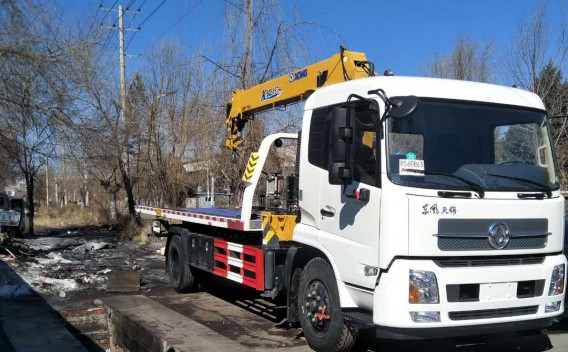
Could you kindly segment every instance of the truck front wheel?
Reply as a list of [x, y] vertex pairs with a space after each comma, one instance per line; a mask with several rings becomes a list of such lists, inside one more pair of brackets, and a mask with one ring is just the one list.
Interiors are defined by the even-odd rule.
[[183, 293], [193, 290], [195, 286], [195, 278], [189, 265], [189, 261], [184, 254], [183, 247], [180, 236], [174, 235], [171, 239], [168, 249], [167, 266], [171, 284], [176, 292]]
[[314, 258], [305, 266], [300, 280], [298, 294], [298, 308], [300, 324], [310, 347], [317, 351], [348, 351], [352, 349], [357, 337], [357, 331], [346, 324], [343, 318], [336, 280], [331, 266], [322, 258]]

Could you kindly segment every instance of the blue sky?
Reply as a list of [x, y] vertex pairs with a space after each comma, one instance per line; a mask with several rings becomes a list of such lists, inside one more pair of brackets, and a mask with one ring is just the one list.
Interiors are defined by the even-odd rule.
[[[311, 41], [315, 45], [310, 50], [317, 60], [327, 58], [336, 52], [340, 43], [352, 50], [366, 52], [369, 59], [375, 63], [377, 72], [382, 73], [385, 68], [392, 68], [397, 75], [422, 75], [427, 62], [432, 58], [435, 49], [447, 54], [457, 37], [464, 36], [480, 41], [493, 40], [497, 67], [504, 52], [513, 40], [518, 23], [529, 19], [540, 2], [529, 0], [471, 0], [467, 1], [453, 0], [373, 0], [339, 1], [335, 0], [291, 1], [282, 1], [287, 20], [292, 21], [288, 13], [294, 11], [300, 18], [329, 28], [338, 34], [339, 38], [324, 29], [316, 29]], [[225, 4], [223, 0], [167, 0], [144, 25], [141, 31], [137, 33], [128, 49], [129, 54], [144, 53], [147, 46], [164, 38], [176, 38], [183, 44], [195, 50], [221, 50]], [[94, 14], [101, 0], [66, 0], [65, 4], [71, 15]], [[562, 0], [548, 0], [547, 5], [547, 24], [553, 37], [560, 22]], [[143, 4], [141, 13], [134, 18], [133, 25], [138, 26], [163, 0], [136, 0], [132, 7], [136, 9]], [[136, 68], [139, 58], [128, 58], [130, 68]], [[103, 6], [110, 7], [116, 0], [103, 0]], [[127, 5], [131, 0], [118, 0], [116, 4]], [[103, 18], [106, 11], [99, 11], [99, 18]], [[127, 33], [127, 43], [133, 33]], [[116, 12], [109, 15], [116, 19]]]

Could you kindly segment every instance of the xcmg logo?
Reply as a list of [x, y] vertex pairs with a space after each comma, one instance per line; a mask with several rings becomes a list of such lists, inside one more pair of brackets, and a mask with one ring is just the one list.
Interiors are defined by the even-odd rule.
[[289, 78], [289, 82], [293, 82], [300, 79], [307, 77], [307, 69], [304, 69], [299, 71], [291, 73], [290, 72]]
[[282, 90], [281, 86], [276, 86], [272, 88], [263, 89], [262, 92], [261, 97], [261, 101], [272, 99], [281, 95], [282, 91]]

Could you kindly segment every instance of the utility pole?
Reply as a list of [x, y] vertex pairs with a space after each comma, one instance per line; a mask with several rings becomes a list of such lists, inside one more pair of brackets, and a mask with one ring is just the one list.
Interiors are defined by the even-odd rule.
[[63, 195], [63, 200], [61, 204], [62, 207], [67, 205], [68, 201], [67, 194], [67, 172], [66, 165], [65, 150], [63, 140], [61, 143], [62, 167], [62, 174], [63, 172], [62, 178], [61, 187]]
[[118, 10], [118, 21], [119, 39], [120, 71], [121, 93], [121, 100], [122, 124], [123, 132], [126, 124], [125, 118], [126, 118], [125, 110], [126, 112], [126, 98], [125, 65], [124, 40], [123, 12], [122, 5], [119, 5]]
[[56, 207], [59, 206], [59, 200], [58, 185], [58, 181], [56, 176], [55, 179], [55, 205]]
[[121, 126], [124, 130], [126, 116], [125, 112], [126, 108], [126, 93], [125, 64], [126, 53], [125, 52], [125, 31], [138, 31], [142, 28], [124, 28], [124, 13], [136, 14], [140, 13], [140, 10], [132, 11], [127, 8], [125, 11], [122, 6], [123, 5], [119, 5], [117, 10], [113, 8], [99, 8], [103, 10], [114, 11], [118, 11], [118, 28], [114, 24], [111, 26], [104, 26], [101, 22], [101, 27], [108, 29], [118, 29], [119, 35], [119, 64], [120, 74], [121, 96]]
[[48, 167], [48, 158], [46, 161], [46, 206], [49, 206], [49, 184]]
[[[124, 28], [124, 13], [138, 14], [141, 11], [130, 11], [127, 7], [125, 11], [121, 5], [118, 6], [118, 28], [113, 23], [112, 27], [105, 27], [109, 29], [118, 29], [119, 34], [119, 58], [121, 106], [119, 118], [120, 130], [118, 134], [120, 137], [119, 143], [121, 151], [119, 160], [120, 170], [123, 180], [124, 188], [126, 192], [126, 196], [125, 203], [127, 203], [131, 219], [134, 219], [135, 212], [134, 207], [134, 202], [131, 177], [129, 167], [128, 146], [127, 121], [128, 115], [126, 111], [127, 106], [126, 101], [125, 56], [125, 52], [126, 48], [124, 43], [125, 31], [137, 31], [141, 29]], [[107, 11], [117, 11], [112, 8]]]

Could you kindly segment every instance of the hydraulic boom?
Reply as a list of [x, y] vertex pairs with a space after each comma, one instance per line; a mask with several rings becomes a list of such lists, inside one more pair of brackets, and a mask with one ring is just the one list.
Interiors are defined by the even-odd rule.
[[374, 66], [372, 62], [367, 61], [365, 53], [349, 51], [340, 46], [340, 52], [329, 58], [288, 74], [257, 85], [245, 90], [240, 89], [233, 92], [231, 101], [227, 104], [227, 114], [226, 123], [228, 128], [229, 136], [226, 140], [225, 144], [228, 149], [235, 151], [243, 141], [240, 134], [247, 121], [254, 118], [254, 114], [307, 99], [316, 89], [333, 84], [355, 79], [374, 76]]

